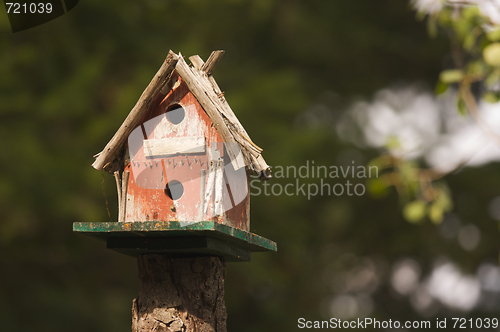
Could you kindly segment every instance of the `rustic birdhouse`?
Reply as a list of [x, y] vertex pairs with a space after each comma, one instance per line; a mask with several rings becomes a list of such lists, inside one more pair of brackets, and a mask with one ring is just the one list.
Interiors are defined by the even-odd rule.
[[253, 142], [231, 109], [211, 73], [224, 51], [215, 51], [205, 63], [199, 56], [189, 57], [193, 66], [188, 66], [182, 56], [170, 52], [163, 65], [117, 132], [101, 153], [97, 155], [93, 167], [113, 174], [116, 180], [119, 205], [118, 223], [75, 223], [73, 230], [106, 240], [108, 248], [134, 256], [145, 253], [169, 253], [181, 256], [200, 255], [220, 255], [233, 260], [249, 260], [251, 251], [277, 250], [275, 243], [250, 232], [249, 210], [250, 206], [249, 175], [256, 174], [263, 180], [270, 178], [270, 169], [261, 155], [262, 150]]

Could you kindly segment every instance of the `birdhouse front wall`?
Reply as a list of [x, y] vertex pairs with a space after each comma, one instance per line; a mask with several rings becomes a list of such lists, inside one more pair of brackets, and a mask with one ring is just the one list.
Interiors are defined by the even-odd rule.
[[168, 84], [163, 90], [165, 94], [159, 93], [128, 138], [128, 160], [125, 161], [124, 170], [130, 172], [126, 199], [125, 218], [127, 222], [156, 220], [161, 221], [179, 221], [188, 223], [208, 220], [226, 224], [245, 230], [249, 230], [249, 189], [245, 169], [234, 170], [225, 150], [223, 140], [206, 113], [175, 70]]

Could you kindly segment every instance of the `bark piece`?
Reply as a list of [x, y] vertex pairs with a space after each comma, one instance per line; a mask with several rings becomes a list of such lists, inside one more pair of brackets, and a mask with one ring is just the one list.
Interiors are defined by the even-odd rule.
[[138, 256], [138, 264], [140, 285], [138, 298], [133, 300], [132, 315], [132, 332], [168, 331], [197, 332], [226, 332], [226, 321], [227, 315], [224, 300], [225, 261], [218, 257], [171, 258], [167, 255], [159, 255], [151, 254]]

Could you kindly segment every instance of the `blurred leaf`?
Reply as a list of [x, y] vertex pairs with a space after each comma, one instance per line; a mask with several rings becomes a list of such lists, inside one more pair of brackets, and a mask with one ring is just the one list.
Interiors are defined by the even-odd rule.
[[485, 80], [485, 85], [488, 87], [493, 87], [500, 79], [500, 69], [498, 68], [489, 74]]
[[388, 150], [397, 150], [401, 148], [401, 144], [397, 136], [391, 135], [387, 138], [387, 140], [385, 146]]
[[457, 37], [458, 37], [461, 42], [464, 42], [467, 35], [468, 36], [469, 35], [474, 26], [465, 18], [463, 17], [459, 17], [458, 19], [454, 20], [452, 25]]
[[500, 28], [497, 29], [486, 33], [486, 37], [491, 41], [496, 41], [500, 40]]
[[372, 167], [372, 166], [376, 167], [380, 170], [384, 169], [392, 165], [391, 163], [391, 159], [392, 157], [388, 155], [381, 155], [381, 156], [374, 158], [368, 163], [368, 167]]
[[500, 43], [496, 42], [487, 46], [483, 51], [483, 55], [485, 62], [492, 66], [499, 67], [500, 67]]
[[477, 79], [482, 79], [486, 73], [487, 69], [484, 67], [488, 66], [481, 60], [477, 60], [475, 61], [471, 61], [467, 66], [467, 74]]
[[471, 21], [473, 21], [477, 18], [481, 16], [481, 14], [479, 8], [476, 6], [467, 6], [469, 7], [465, 7], [462, 11], [462, 14], [465, 21], [470, 24], [471, 23], [476, 23]]
[[444, 184], [440, 183], [436, 189], [437, 194], [436, 198], [429, 208], [428, 213], [429, 219], [435, 224], [439, 224], [443, 221], [444, 213], [449, 211], [452, 209], [453, 205], [449, 192], [449, 190]]
[[444, 214], [442, 206], [436, 202], [435, 202], [430, 205], [428, 213], [429, 219], [435, 224], [440, 224], [443, 220], [443, 216]]
[[439, 80], [444, 83], [450, 84], [451, 83], [456, 83], [462, 81], [464, 77], [464, 73], [463, 70], [457, 69], [453, 69], [451, 70], [445, 70], [440, 73]]
[[461, 116], [466, 116], [467, 114], [467, 109], [465, 104], [462, 98], [459, 95], [458, 104], [457, 102], [457, 107], [458, 111]]
[[453, 201], [452, 201], [448, 187], [444, 184], [440, 183], [437, 189], [437, 197], [435, 201], [442, 209], [445, 212], [451, 211], [453, 207]]
[[424, 201], [420, 200], [416, 200], [406, 204], [403, 208], [403, 215], [405, 219], [409, 222], [414, 223], [416, 223], [420, 221], [425, 217], [426, 213], [426, 209], [427, 203]]
[[402, 161], [399, 167], [401, 174], [402, 177], [404, 181], [410, 183], [414, 183], [416, 184], [418, 168], [418, 165], [411, 161], [404, 160], [406, 161]]
[[438, 95], [442, 94], [447, 91], [448, 87], [448, 84], [445, 83], [440, 80], [439, 79], [436, 85], [434, 91], [436, 95]]
[[389, 184], [387, 182], [384, 177], [381, 177], [377, 178], [372, 178], [368, 179], [366, 183], [368, 192], [370, 194], [374, 197], [377, 198], [383, 198], [387, 196], [390, 192]]
[[482, 99], [490, 103], [496, 103], [500, 100], [500, 96], [494, 92], [488, 91], [489, 92], [485, 92], [482, 96]]
[[481, 32], [481, 30], [479, 27], [475, 27], [475, 28], [471, 30], [469, 34], [466, 35], [463, 45], [464, 49], [468, 51], [473, 50], [471, 49], [475, 46], [477, 39], [477, 38]]
[[430, 37], [432, 38], [436, 38], [438, 33], [437, 32], [437, 22], [435, 18], [433, 17], [429, 17], [429, 18], [427, 21], [427, 29]]
[[441, 26], [445, 27], [450, 25], [452, 21], [452, 12], [447, 8], [445, 8], [440, 14], [438, 17], [438, 22]]

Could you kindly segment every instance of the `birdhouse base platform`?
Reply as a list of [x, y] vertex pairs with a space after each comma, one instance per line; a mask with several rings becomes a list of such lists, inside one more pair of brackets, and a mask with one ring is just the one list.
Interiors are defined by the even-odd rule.
[[141, 222], [100, 222], [96, 223], [82, 222], [73, 223], [73, 231], [87, 235], [105, 241], [109, 249], [134, 257], [143, 254], [169, 254], [173, 257], [218, 256], [224, 257], [228, 261], [250, 261], [252, 252], [277, 251], [277, 246], [275, 242], [257, 235], [240, 229], [210, 221], [195, 222], [193, 223], [173, 221], [151, 221]]

